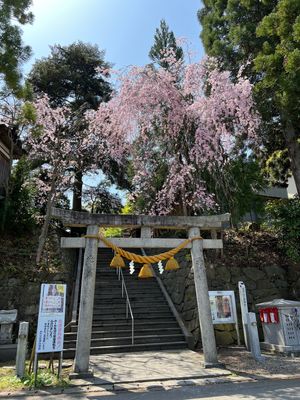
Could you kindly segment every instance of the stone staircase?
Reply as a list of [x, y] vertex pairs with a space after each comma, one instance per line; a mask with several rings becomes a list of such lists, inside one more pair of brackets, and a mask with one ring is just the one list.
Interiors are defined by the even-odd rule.
[[[103, 354], [107, 353], [169, 349], [187, 348], [186, 340], [155, 278], [145, 279], [137, 279], [140, 266], [136, 266], [136, 270], [133, 275], [129, 275], [129, 268], [123, 269], [124, 276], [134, 318], [134, 342], [132, 346], [131, 327], [131, 318], [126, 319], [126, 301], [121, 296], [121, 282], [118, 278], [116, 270], [109, 267], [113, 254], [110, 249], [101, 249], [98, 255], [98, 260], [95, 293], [91, 349], [91, 354]], [[77, 325], [73, 324], [70, 332], [65, 333], [64, 357], [71, 358], [75, 356]]]

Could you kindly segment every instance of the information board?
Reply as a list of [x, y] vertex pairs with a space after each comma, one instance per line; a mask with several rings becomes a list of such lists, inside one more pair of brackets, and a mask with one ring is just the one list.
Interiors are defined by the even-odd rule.
[[66, 285], [62, 284], [42, 284], [40, 298], [38, 324], [36, 342], [36, 353], [59, 352], [63, 351], [65, 314], [66, 294]]
[[212, 316], [213, 324], [236, 324], [237, 322], [236, 307], [234, 291], [209, 291], [209, 295], [211, 311]]

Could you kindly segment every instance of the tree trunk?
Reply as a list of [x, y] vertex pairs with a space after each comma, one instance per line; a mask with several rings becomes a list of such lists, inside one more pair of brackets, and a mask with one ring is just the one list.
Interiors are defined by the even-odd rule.
[[39, 237], [39, 241], [38, 246], [36, 257], [36, 264], [39, 265], [44, 248], [48, 232], [51, 216], [51, 209], [54, 203], [55, 198], [56, 182], [56, 178], [54, 177], [51, 183], [51, 187], [48, 195], [46, 209], [46, 213], [44, 222], [42, 228], [41, 233]]
[[72, 210], [75, 211], [81, 211], [82, 209], [82, 190], [83, 184], [82, 179], [83, 175], [81, 171], [77, 171], [75, 174], [74, 186], [73, 187], [73, 199]]
[[185, 198], [185, 192], [184, 188], [182, 188], [180, 193], [182, 205], [182, 210], [183, 216], [188, 216], [188, 211]]
[[285, 129], [284, 133], [287, 146], [289, 155], [291, 162], [291, 168], [292, 172], [295, 182], [298, 194], [300, 197], [300, 143], [299, 143], [297, 135], [293, 126], [290, 122], [288, 122]]
[[13, 137], [11, 131], [10, 132], [9, 136], [10, 142], [9, 165], [9, 171], [8, 175], [5, 180], [4, 188], [5, 192], [4, 206], [3, 211], [1, 223], [1, 231], [4, 232], [6, 224], [7, 214], [8, 210], [11, 191], [10, 183], [11, 179], [11, 173], [13, 162], [13, 158], [14, 146]]

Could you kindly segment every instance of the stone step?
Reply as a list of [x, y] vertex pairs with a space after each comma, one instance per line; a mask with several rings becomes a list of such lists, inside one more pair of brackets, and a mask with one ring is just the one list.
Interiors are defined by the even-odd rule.
[[[157, 314], [161, 315], [162, 314], [165, 316], [172, 315], [170, 310], [168, 307], [161, 310], [161, 311], [156, 308], [152, 308], [144, 307], [136, 308], [132, 307], [132, 310], [134, 318], [139, 318], [139, 316], [142, 316], [146, 314], [150, 314], [156, 316]], [[103, 317], [110, 316], [119, 317], [125, 315], [126, 310], [125, 306], [123, 307], [110, 309], [104, 308], [94, 308], [93, 313], [94, 317], [97, 316], [105, 316]]]
[[[173, 314], [169, 311], [161, 311], [163, 312], [157, 311], [148, 311], [146, 312], [135, 312], [133, 316], [134, 316], [134, 319], [144, 319], [167, 318], [172, 316]], [[124, 313], [115, 311], [109, 314], [102, 314], [101, 312], [97, 312], [97, 309], [93, 314], [93, 319], [110, 320], [122, 318], [123, 313], [125, 319], [125, 311]]]
[[[134, 335], [134, 344], [166, 343], [184, 341], [184, 334], [166, 335], [159, 335], [151, 335], [145, 336], [147, 335], [138, 336]], [[121, 337], [99, 338], [91, 339], [91, 347], [98, 347], [118, 345], [130, 345], [132, 340], [131, 335], [127, 337]], [[64, 349], [72, 348], [76, 348], [76, 340], [69, 340], [64, 342]]]
[[[138, 312], [143, 312], [148, 310], [150, 312], [155, 311], [153, 312], [159, 311], [166, 312], [170, 311], [170, 308], [165, 304], [155, 303], [157, 304], [150, 303], [149, 305], [146, 303], [142, 303], [142, 302], [138, 304], [136, 303], [131, 303], [132, 310]], [[113, 313], [117, 311], [122, 310], [122, 312], [126, 310], [126, 304], [124, 300], [122, 304], [113, 305], [109, 306], [110, 305], [96, 304], [94, 306], [94, 311], [106, 313]]]
[[[131, 318], [126, 319], [124, 315], [124, 318], [117, 318], [115, 317], [111, 318], [105, 317], [107, 318], [95, 316], [93, 319], [93, 325], [96, 325], [103, 324], [103, 326], [110, 325], [111, 323], [118, 322], [116, 323], [120, 325], [127, 324], [131, 324]], [[158, 318], [160, 317], [152, 318], [134, 318], [134, 321], [135, 327], [138, 322], [147, 323], [151, 326], [152, 324], [154, 325], [158, 322], [171, 321], [175, 321], [176, 323], [176, 319], [169, 316], [167, 317], [163, 316], [165, 317]]]
[[[135, 321], [134, 325], [136, 330], [152, 329], [156, 329], [158, 330], [168, 328], [178, 328], [177, 322], [175, 318], [169, 318], [167, 319], [158, 320], [154, 321], [153, 320], [139, 321]], [[102, 321], [94, 322], [92, 328], [92, 332], [102, 330], [108, 331], [121, 330], [131, 329], [131, 319], [129, 320], [121, 320], [105, 321], [107, 322]], [[75, 325], [71, 325], [71, 331], [76, 332], [79, 326], [74, 324]]]
[[[97, 305], [105, 306], [106, 307], [110, 305], [121, 305], [125, 304], [126, 300], [120, 296], [117, 296], [112, 298], [106, 297], [99, 298], [95, 299], [94, 304], [94, 306]], [[140, 297], [136, 297], [138, 298], [130, 298], [130, 302], [134, 307], [134, 305], [149, 304], [155, 305], [155, 306], [164, 304], [164, 299], [163, 297], [159, 297], [154, 299], [151, 297], [144, 299], [146, 298]]]
[[[134, 325], [135, 345], [131, 345], [132, 320], [129, 315], [126, 320], [126, 299], [121, 297], [121, 282], [118, 278], [116, 269], [108, 267], [114, 255], [111, 250], [100, 250], [98, 259], [96, 275], [91, 348], [91, 354], [106, 354], [116, 352], [141, 351], [180, 348], [186, 348], [187, 344], [180, 328], [168, 305], [164, 296], [155, 278], [147, 279], [139, 279], [138, 275], [141, 265], [136, 265], [134, 274], [130, 275], [128, 267], [122, 270], [131, 304], [134, 316]], [[66, 333], [64, 357], [74, 356], [75, 352], [78, 325], [71, 325], [70, 332]], [[132, 252], [140, 253], [139, 250], [131, 249]]]
[[[137, 283], [138, 284], [130, 284], [126, 283], [126, 287], [129, 294], [129, 291], [150, 291], [154, 290], [156, 291], [160, 291], [160, 288], [156, 285], [158, 284], [150, 284], [146, 285]], [[116, 289], [120, 290], [122, 286], [120, 282], [115, 283], [111, 283], [107, 282], [105, 283], [103, 282], [95, 285], [95, 291], [99, 291], [107, 289]]]
[[[132, 294], [137, 293], [151, 294], [152, 292], [157, 293], [161, 293], [161, 292], [160, 288], [155, 285], [150, 287], [148, 286], [142, 286], [138, 285], [134, 286], [130, 285], [126, 285], [128, 295]], [[109, 293], [112, 292], [114, 293], [121, 292], [122, 288], [121, 284], [119, 285], [114, 285], [107, 284], [103, 285], [99, 285], [95, 286], [95, 294]]]
[[[101, 354], [118, 353], [127, 352], [150, 351], [168, 350], [177, 349], [183, 349], [187, 347], [186, 342], [184, 341], [178, 341], [180, 342], [166, 343], [161, 343], [139, 344], [132, 345], [114, 346], [91, 347], [90, 354], [94, 355]], [[64, 350], [64, 358], [74, 358], [75, 354], [75, 348], [71, 348], [73, 349], [68, 349]]]
[[[144, 289], [151, 288], [156, 288], [158, 287], [156, 282], [146, 282], [148, 283], [140, 282], [125, 282], [127, 288], [135, 288], [140, 287]], [[115, 280], [98, 280], [100, 281], [96, 281], [96, 283], [95, 287], [107, 287], [105, 286], [113, 287], [117, 287], [122, 286], [122, 285], [121, 281]]]
[[[134, 291], [128, 292], [128, 294], [130, 301], [140, 300], [144, 299], [146, 301], [144, 302], [149, 302], [159, 300], [165, 301], [162, 292], [152, 290], [151, 293], [146, 293], [142, 291]], [[95, 300], [108, 299], [108, 298], [117, 299], [121, 299], [122, 297], [122, 293], [120, 289], [120, 291], [114, 290], [111, 291], [107, 290], [102, 290], [104, 291], [95, 292]]]
[[[155, 299], [156, 296], [161, 296], [164, 298], [163, 294], [159, 288], [154, 288], [150, 290], [144, 290], [140, 288], [139, 288], [135, 290], [128, 290], [128, 294], [129, 298], [130, 298], [142, 295], [142, 296]], [[120, 297], [122, 293], [121, 288], [102, 288], [95, 291], [95, 297], [98, 297], [110, 295], [120, 295]]]
[[[163, 296], [158, 295], [153, 298], [153, 296], [144, 296], [141, 294], [139, 294], [135, 296], [134, 295], [129, 297], [130, 303], [134, 304], [135, 303], [141, 304], [145, 304], [149, 305], [153, 303], [156, 304], [162, 304], [160, 305], [166, 304], [164, 299]], [[116, 304], [121, 304], [126, 302], [126, 298], [122, 298], [121, 293], [119, 294], [114, 294], [110, 299], [107, 295], [99, 296], [95, 297], [94, 301], [94, 305], [98, 305], [103, 304], [103, 306], [107, 306], [112, 305], [115, 300]]]
[[[134, 335], [137, 336], [160, 335], [178, 335], [182, 334], [182, 333], [179, 327], [172, 328], [166, 327], [162, 327], [158, 329], [148, 328], [143, 329], [139, 328], [134, 330]], [[122, 337], [131, 337], [131, 328], [126, 327], [126, 329], [110, 330], [93, 330], [92, 335], [93, 339], [97, 338]], [[77, 335], [77, 331], [72, 332], [65, 332], [65, 341], [72, 340], [76, 340]]]

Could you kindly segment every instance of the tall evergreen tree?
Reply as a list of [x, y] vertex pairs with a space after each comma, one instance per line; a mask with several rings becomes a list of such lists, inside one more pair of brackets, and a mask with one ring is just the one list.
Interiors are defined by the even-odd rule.
[[[203, 0], [204, 7], [197, 13], [202, 26], [201, 37], [206, 51], [209, 55], [216, 56], [221, 62], [224, 68], [231, 70], [234, 79], [238, 76], [240, 68], [244, 68], [242, 73], [250, 79], [255, 85], [256, 100], [263, 118], [263, 123], [262, 137], [268, 157], [274, 158], [273, 153], [288, 154], [291, 168], [296, 184], [298, 192], [300, 194], [300, 146], [299, 142], [300, 102], [299, 82], [300, 78], [299, 62], [300, 46], [299, 28], [300, 4], [299, 0]], [[286, 167], [286, 162], [276, 164]], [[282, 151], [286, 146], [287, 152]]]
[[[100, 103], [109, 100], [111, 93], [111, 87], [107, 79], [111, 65], [105, 61], [105, 53], [95, 45], [79, 42], [66, 46], [56, 45], [51, 48], [51, 54], [47, 57], [37, 61], [33, 66], [28, 79], [36, 96], [46, 92], [53, 107], [59, 107], [65, 105], [69, 105], [75, 114], [78, 121], [78, 129], [84, 130], [86, 127], [83, 116], [86, 110], [91, 109], [97, 109]], [[75, 177], [74, 184], [72, 209], [80, 211], [82, 206], [82, 188], [83, 184], [82, 179], [85, 172], [89, 170], [90, 159], [79, 158], [74, 173]], [[82, 122], [79, 121], [82, 116]]]
[[35, 62], [29, 75], [28, 79], [32, 86], [34, 94], [46, 93], [54, 106], [70, 105], [75, 111], [84, 105], [87, 108], [96, 109], [102, 101], [106, 101], [110, 98], [111, 88], [106, 78], [109, 76], [108, 71], [111, 66], [105, 59], [105, 52], [99, 49], [97, 45], [93, 45], [81, 42], [77, 42], [67, 46], [55, 45], [51, 47], [51, 54], [47, 57], [41, 59]]
[[27, 61], [31, 54], [31, 48], [22, 43], [22, 31], [19, 25], [24, 25], [33, 21], [33, 15], [29, 10], [33, 0], [0, 0], [0, 74], [6, 85], [15, 91], [20, 90], [20, 80], [22, 75], [20, 70], [20, 66], [23, 62]]
[[166, 22], [163, 18], [160, 22], [160, 27], [156, 29], [156, 32], [154, 38], [154, 43], [149, 52], [149, 56], [152, 61], [157, 64], [163, 68], [167, 69], [169, 68], [169, 64], [167, 59], [168, 53], [170, 49], [175, 56], [177, 60], [183, 59], [183, 51], [181, 47], [177, 45], [175, 37], [173, 31], [170, 31]]

